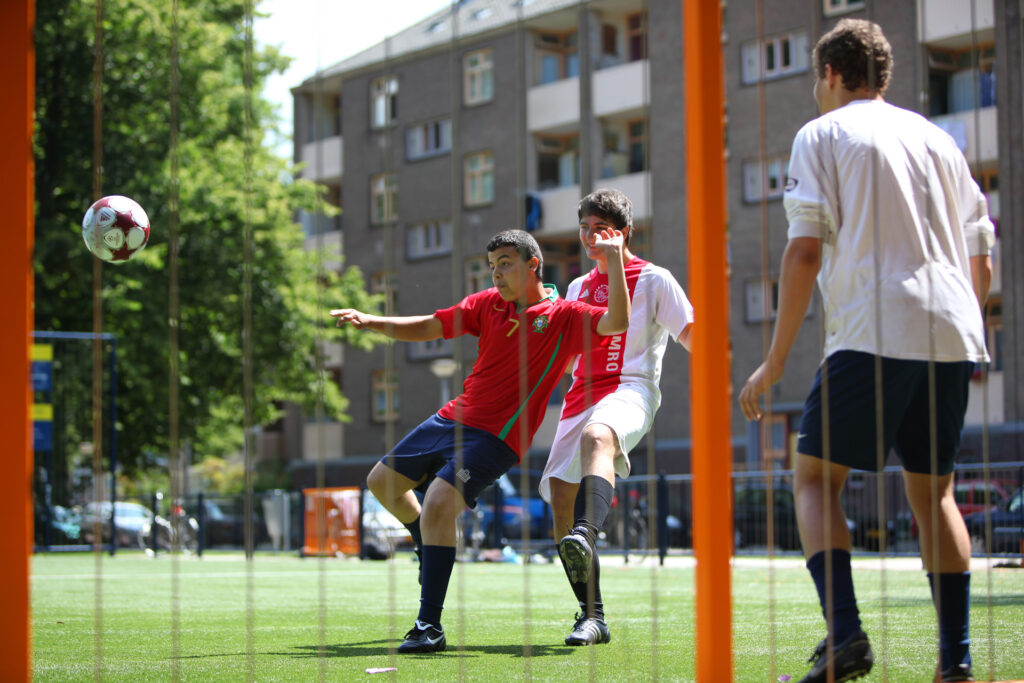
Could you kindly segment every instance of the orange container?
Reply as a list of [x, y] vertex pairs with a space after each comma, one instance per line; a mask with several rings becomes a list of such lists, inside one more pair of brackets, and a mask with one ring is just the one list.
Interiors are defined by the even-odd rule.
[[329, 488], [311, 488], [303, 489], [304, 499], [305, 538], [302, 553], [308, 556], [325, 556], [358, 555], [360, 551], [360, 498], [361, 492], [359, 487], [331, 487]]

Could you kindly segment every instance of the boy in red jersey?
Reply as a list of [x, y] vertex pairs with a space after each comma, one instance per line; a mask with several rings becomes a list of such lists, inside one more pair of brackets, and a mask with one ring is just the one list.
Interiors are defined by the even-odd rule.
[[590, 645], [610, 642], [610, 634], [604, 615], [595, 542], [610, 510], [616, 475], [625, 479], [630, 471], [629, 452], [650, 429], [662, 398], [659, 387], [662, 359], [669, 339], [675, 339], [689, 351], [694, 309], [671, 272], [633, 255], [627, 247], [633, 232], [632, 203], [626, 195], [616, 189], [599, 189], [583, 198], [578, 205], [580, 241], [596, 268], [570, 283], [566, 299], [602, 305], [607, 299], [611, 264], [594, 242], [599, 232], [613, 228], [624, 233], [623, 260], [631, 306], [629, 331], [593, 342], [588, 354], [580, 357], [573, 369], [574, 383], [567, 394], [540, 486], [541, 496], [552, 504], [555, 538], [560, 538], [559, 555], [580, 609], [566, 645]]
[[[630, 308], [623, 265], [623, 233], [609, 228], [598, 235], [595, 246], [604, 253], [610, 265], [608, 310], [559, 298], [555, 287], [541, 283], [542, 253], [533, 237], [520, 229], [498, 233], [486, 247], [495, 287], [466, 297], [456, 305], [427, 316], [383, 317], [348, 309], [331, 310], [339, 326], [348, 322], [358, 329], [370, 329], [402, 341], [422, 341], [468, 333], [479, 337], [479, 354], [460, 394], [410, 433], [370, 471], [366, 484], [382, 504], [407, 526], [421, 550], [421, 603], [418, 618], [398, 649], [400, 653], [442, 652], [447, 645], [440, 617], [455, 558], [457, 516], [467, 506], [474, 507], [479, 493], [520, 461], [543, 418], [548, 399], [568, 365], [590, 342], [590, 334], [615, 335], [628, 327]], [[412, 490], [426, 485], [422, 507]]]

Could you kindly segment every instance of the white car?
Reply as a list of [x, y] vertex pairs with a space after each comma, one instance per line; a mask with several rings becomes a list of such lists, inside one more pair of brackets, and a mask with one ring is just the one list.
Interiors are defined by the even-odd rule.
[[[152, 522], [153, 514], [148, 508], [140, 504], [126, 501], [117, 501], [113, 508], [118, 546], [136, 546], [138, 535], [143, 526]], [[109, 541], [111, 510], [111, 501], [89, 502], [84, 506], [82, 514], [81, 525], [82, 536], [86, 543], [94, 543], [94, 525], [97, 520], [103, 525], [101, 537], [105, 541]]]

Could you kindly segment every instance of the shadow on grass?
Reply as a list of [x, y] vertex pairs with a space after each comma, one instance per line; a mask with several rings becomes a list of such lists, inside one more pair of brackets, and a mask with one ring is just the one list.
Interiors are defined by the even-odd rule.
[[[373, 640], [351, 643], [330, 644], [323, 647], [315, 646], [297, 646], [294, 652], [262, 653], [266, 655], [279, 655], [296, 656], [302, 658], [314, 658], [322, 656], [328, 658], [378, 657], [391, 654], [398, 643], [386, 640]], [[523, 658], [525, 649], [523, 645], [471, 645], [459, 647], [450, 644], [444, 652], [436, 653], [408, 654], [399, 655], [402, 659], [439, 658], [465, 656], [501, 655]], [[563, 645], [535, 644], [530, 647], [530, 657], [566, 656], [578, 648]], [[390, 643], [392, 650], [387, 649]]]
[[[1024, 606], [1024, 594], [1008, 594], [987, 596], [985, 595], [971, 594], [971, 608], [982, 608], [991, 603], [992, 607], [1013, 606]], [[933, 604], [931, 598], [910, 598], [888, 597], [886, 601], [887, 608], [891, 609], [902, 607], [917, 607], [925, 605], [929, 606]]]

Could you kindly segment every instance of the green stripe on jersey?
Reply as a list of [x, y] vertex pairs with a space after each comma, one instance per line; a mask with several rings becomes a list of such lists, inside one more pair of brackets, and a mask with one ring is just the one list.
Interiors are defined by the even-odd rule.
[[548, 363], [539, 379], [526, 398], [512, 417], [506, 424], [498, 435], [500, 439], [504, 440], [528, 403], [530, 399], [542, 382], [548, 373], [559, 351], [562, 335], [560, 335], [556, 341], [556, 346], [549, 359]]

